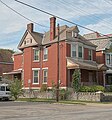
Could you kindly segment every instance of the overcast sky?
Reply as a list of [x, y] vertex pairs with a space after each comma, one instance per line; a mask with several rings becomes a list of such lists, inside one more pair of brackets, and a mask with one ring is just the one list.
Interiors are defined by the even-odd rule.
[[[22, 1], [33, 6], [49, 12], [53, 14], [61, 17], [71, 21], [99, 32], [103, 34], [111, 34], [112, 32], [112, 0], [19, 0]], [[27, 20], [17, 14], [8, 8], [3, 4], [0, 1], [0, 48], [5, 48], [17, 50], [17, 46], [19, 43], [26, 29], [26, 25], [31, 22]], [[48, 27], [42, 27], [36, 24], [35, 25], [35, 31], [41, 32], [43, 33], [49, 30], [49, 19], [51, 16], [45, 14], [23, 5], [13, 0], [1, 0], [10, 7], [12, 8], [26, 17], [34, 21], [35, 22]], [[67, 24], [69, 23], [57, 19], [57, 23], [59, 23], [61, 25], [65, 25], [72, 26], [72, 24]], [[89, 33], [92, 32], [85, 29], [79, 28], [81, 34]]]

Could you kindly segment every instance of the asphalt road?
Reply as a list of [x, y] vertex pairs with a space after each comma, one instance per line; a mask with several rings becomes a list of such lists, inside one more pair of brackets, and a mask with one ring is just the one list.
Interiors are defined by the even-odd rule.
[[79, 105], [73, 105], [55, 104], [38, 103], [36, 102], [14, 102], [10, 101], [8, 102], [0, 102], [0, 120], [112, 120], [112, 104], [106, 104], [100, 105], [102, 104], [97, 104]]

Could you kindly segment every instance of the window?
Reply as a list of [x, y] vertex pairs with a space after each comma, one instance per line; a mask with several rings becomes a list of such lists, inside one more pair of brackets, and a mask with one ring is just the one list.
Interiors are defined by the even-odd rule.
[[81, 58], [83, 57], [83, 51], [82, 46], [78, 46], [78, 57]]
[[33, 73], [33, 82], [34, 84], [39, 83], [39, 70], [34, 70]]
[[76, 57], [76, 45], [72, 45], [72, 55], [70, 56], [75, 57]]
[[40, 51], [38, 50], [34, 50], [34, 60], [35, 60], [39, 61], [39, 57]]
[[48, 58], [48, 49], [46, 48], [44, 48], [43, 59], [43, 60], [47, 60]]
[[0, 89], [0, 91], [5, 91], [5, 86], [1, 86]]
[[78, 35], [78, 33], [74, 31], [72, 31], [72, 37], [76, 38]]
[[48, 70], [46, 69], [44, 69], [43, 72], [43, 82], [46, 83], [47, 83], [48, 74]]
[[92, 50], [88, 50], [88, 60], [92, 60]]
[[107, 65], [110, 65], [110, 54], [107, 54], [106, 57], [106, 61]]

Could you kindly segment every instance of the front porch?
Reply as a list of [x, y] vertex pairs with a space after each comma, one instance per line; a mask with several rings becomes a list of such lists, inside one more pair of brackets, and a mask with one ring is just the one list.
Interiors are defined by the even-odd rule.
[[[86, 86], [95, 85], [101, 85], [105, 86], [105, 72], [107, 69], [107, 67], [103, 64], [97, 64], [97, 63], [93, 61], [81, 60], [76, 60], [72, 58], [67, 58], [67, 66], [68, 78], [67, 83], [68, 81], [68, 87], [71, 87], [72, 80], [72, 76], [75, 70], [75, 69], [79, 69], [80, 71], [81, 77], [80, 81], [81, 85], [88, 85]], [[102, 76], [100, 76], [100, 73], [102, 73]]]

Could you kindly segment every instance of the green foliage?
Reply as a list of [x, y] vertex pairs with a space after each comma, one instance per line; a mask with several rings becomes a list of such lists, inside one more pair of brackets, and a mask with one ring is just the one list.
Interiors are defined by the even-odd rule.
[[100, 91], [104, 92], [105, 90], [106, 89], [102, 86], [98, 85], [93, 85], [95, 86], [91, 86], [91, 92], [95, 92]]
[[104, 92], [105, 90], [106, 89], [102, 86], [98, 85], [93, 85], [95, 86], [81, 86], [80, 91], [81, 92], [95, 92], [100, 91]]
[[16, 100], [19, 96], [19, 95], [23, 94], [23, 89], [22, 91], [23, 84], [22, 86], [22, 81], [17, 79], [15, 79], [10, 83], [9, 87], [11, 92], [11, 94], [15, 99]]
[[80, 88], [80, 71], [79, 70], [75, 70], [72, 76], [72, 85], [74, 92], [78, 92]]
[[43, 92], [47, 91], [47, 84], [42, 84], [40, 91]]
[[81, 86], [79, 91], [82, 92], [91, 92], [91, 88], [88, 86]]
[[54, 81], [52, 81], [52, 87], [53, 97], [55, 97], [56, 93], [57, 86], [56, 85]]
[[69, 90], [61, 89], [59, 93], [60, 99], [62, 100], [66, 100], [68, 97], [70, 93], [70, 91]]

